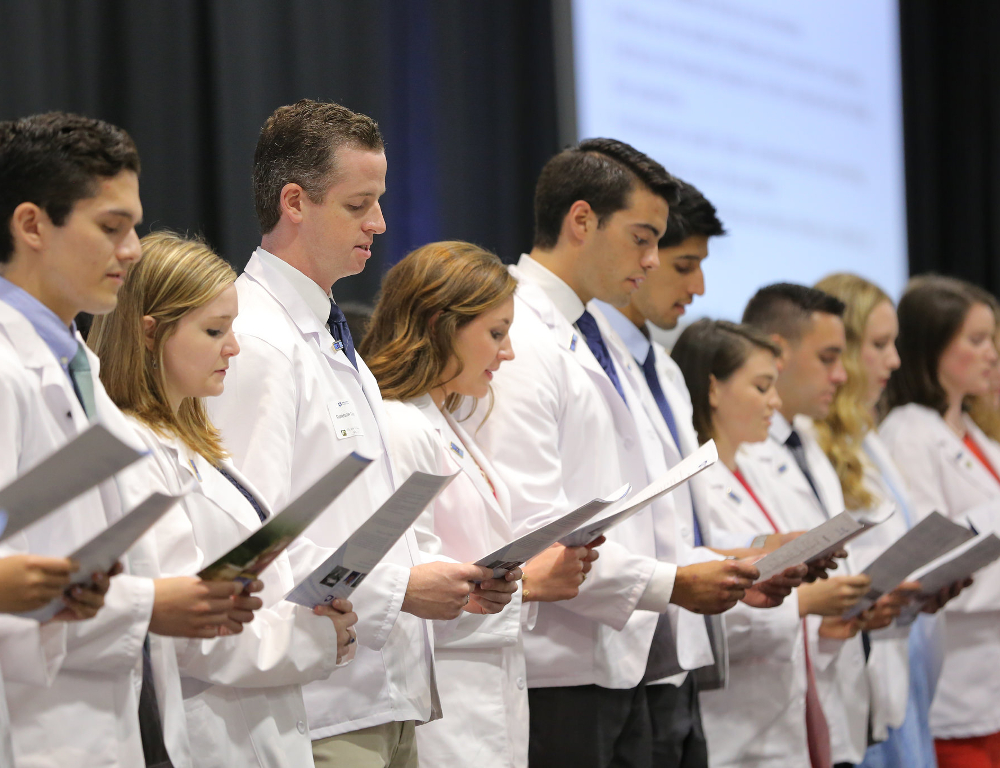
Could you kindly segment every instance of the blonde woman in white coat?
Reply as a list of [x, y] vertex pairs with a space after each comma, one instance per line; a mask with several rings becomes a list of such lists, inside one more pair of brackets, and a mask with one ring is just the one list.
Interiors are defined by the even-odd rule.
[[[918, 519], [935, 510], [963, 525], [973, 524], [981, 531], [1000, 528], [1000, 447], [986, 436], [963, 411], [966, 397], [987, 394], [997, 355], [994, 345], [995, 323], [990, 297], [976, 287], [952, 279], [936, 277], [914, 279], [898, 306], [900, 368], [888, 383], [887, 404], [890, 410], [879, 432], [907, 481]], [[1000, 562], [978, 572], [973, 585], [946, 607], [944, 665], [930, 712], [939, 765], [944, 768], [972, 765], [1000, 766]]]
[[[421, 550], [431, 556], [469, 563], [512, 540], [510, 498], [505, 486], [454, 413], [464, 397], [488, 398], [493, 371], [514, 355], [507, 332], [513, 317], [513, 294], [516, 283], [497, 257], [469, 243], [432, 243], [409, 254], [386, 275], [380, 300], [361, 350], [380, 384], [390, 425], [390, 449], [394, 464], [403, 478], [416, 470], [459, 476], [420, 518], [414, 527]], [[549, 600], [574, 597], [596, 553], [586, 548], [567, 549], [557, 544], [524, 567], [524, 590], [514, 594], [508, 606], [495, 615], [480, 615], [476, 603], [486, 597], [474, 592], [468, 611], [454, 621], [438, 621], [434, 634], [439, 689], [444, 719], [417, 728], [418, 755], [422, 766], [527, 767], [528, 705], [521, 628], [529, 620], [522, 600]], [[521, 570], [516, 568], [507, 575], [507, 588], [514, 589]]]
[[[138, 432], [152, 454], [151, 471], [122, 483], [124, 492], [140, 497], [152, 490], [173, 494], [189, 493], [153, 530], [161, 568], [167, 573], [194, 574], [256, 530], [272, 512], [252, 484], [233, 467], [199, 399], [220, 394], [229, 360], [240, 351], [231, 328], [238, 309], [233, 269], [203, 244], [160, 231], [143, 238], [143, 262], [128, 275], [118, 309], [95, 323], [90, 341], [106, 361], [102, 372], [110, 395], [132, 418]], [[287, 554], [281, 553], [248, 590], [261, 593], [252, 607], [264, 606], [240, 635], [178, 642], [177, 651], [193, 765], [214, 768], [255, 765], [271, 768], [313, 765], [301, 684], [328, 677], [354, 646], [352, 624], [357, 620], [347, 600], [309, 610], [281, 600], [294, 585]]]

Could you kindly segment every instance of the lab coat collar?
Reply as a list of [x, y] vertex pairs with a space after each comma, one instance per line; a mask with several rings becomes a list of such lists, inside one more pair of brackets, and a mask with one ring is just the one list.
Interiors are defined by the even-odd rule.
[[517, 265], [519, 271], [533, 283], [541, 289], [560, 313], [570, 324], [574, 324], [582, 315], [585, 309], [584, 304], [570, 286], [548, 269], [535, 260], [529, 254], [522, 254]]
[[322, 325], [326, 326], [329, 320], [331, 295], [310, 278], [280, 258], [258, 246], [254, 254], [270, 268], [282, 276], [295, 290], [299, 295], [302, 301], [310, 310]]
[[[248, 263], [244, 273], [260, 285], [285, 311], [299, 330], [304, 336], [311, 335], [322, 354], [334, 364], [352, 373], [363, 383], [363, 379], [342, 350], [334, 350], [334, 340], [326, 324], [328, 318], [329, 306], [325, 317], [321, 320], [315, 311], [308, 306], [299, 291], [288, 280], [283, 271], [279, 271], [272, 262], [277, 261], [276, 257], [267, 258], [268, 254], [258, 247]], [[362, 362], [358, 356], [359, 367]]]
[[[252, 531], [260, 527], [261, 521], [252, 507], [232, 484], [204, 457], [193, 451], [176, 436], [160, 438], [167, 454], [173, 459], [180, 468], [188, 489], [199, 488], [202, 495], [214, 503], [237, 521], [243, 528]], [[220, 466], [243, 486], [255, 499], [270, 520], [272, 512], [263, 497], [239, 471], [227, 457], [220, 462]], [[235, 503], [221, 503], [228, 495]]]
[[792, 426], [780, 412], [775, 411], [772, 418], [769, 430], [769, 436], [782, 446], [784, 446], [792, 431]]
[[[503, 524], [502, 529], [509, 529], [509, 496], [502, 482], [491, 469], [488, 462], [478, 449], [475, 443], [459, 425], [452, 416], [439, 409], [428, 393], [412, 401], [431, 426], [440, 436], [444, 452], [453, 463], [467, 475], [493, 512], [501, 517]], [[488, 485], [479, 468], [489, 476], [493, 489]], [[460, 444], [455, 444], [451, 437], [452, 433], [459, 438]]]

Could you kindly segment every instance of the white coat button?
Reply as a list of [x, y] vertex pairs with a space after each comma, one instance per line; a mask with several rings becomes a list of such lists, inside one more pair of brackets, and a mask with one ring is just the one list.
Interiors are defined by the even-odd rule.
[[306, 734], [307, 729], [304, 721], [300, 720], [296, 723], [297, 730], [301, 734]]
[[525, 682], [524, 678], [520, 677], [519, 676], [516, 680], [516, 684], [519, 690], [523, 690], [525, 687]]

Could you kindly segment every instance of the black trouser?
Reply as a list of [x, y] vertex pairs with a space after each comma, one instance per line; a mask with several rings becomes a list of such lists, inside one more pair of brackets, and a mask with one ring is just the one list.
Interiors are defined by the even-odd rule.
[[533, 768], [652, 768], [652, 746], [646, 686], [641, 684], [635, 688], [620, 690], [603, 688], [595, 685], [549, 688], [529, 689], [530, 722], [529, 765]]
[[654, 768], [708, 768], [708, 752], [701, 719], [697, 684], [690, 673], [680, 687], [666, 684], [648, 685], [646, 692], [649, 709], [652, 734], [652, 751]]

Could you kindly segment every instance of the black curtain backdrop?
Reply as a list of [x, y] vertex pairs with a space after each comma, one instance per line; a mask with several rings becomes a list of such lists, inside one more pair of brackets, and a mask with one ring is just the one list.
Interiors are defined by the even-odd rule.
[[551, 3], [523, 0], [492, 3], [455, 0], [97, 0], [0, 0], [0, 120], [51, 110], [77, 111], [126, 127], [139, 145], [143, 166], [140, 188], [146, 217], [140, 232], [163, 227], [202, 235], [240, 270], [260, 240], [253, 211], [250, 177], [253, 151], [261, 124], [276, 107], [306, 97], [336, 101], [377, 119], [386, 139], [388, 162], [387, 193], [382, 201], [388, 229], [375, 243], [372, 259], [363, 274], [337, 283], [338, 300], [371, 301], [385, 269], [414, 247], [439, 239], [466, 239], [492, 249], [508, 262], [531, 245], [533, 183], [544, 161], [558, 150]]
[[953, 3], [936, 0], [900, 0], [908, 234], [911, 275], [929, 271], [965, 278], [1000, 296], [1000, 68], [1000, 4], [992, 0], [959, 0]]

